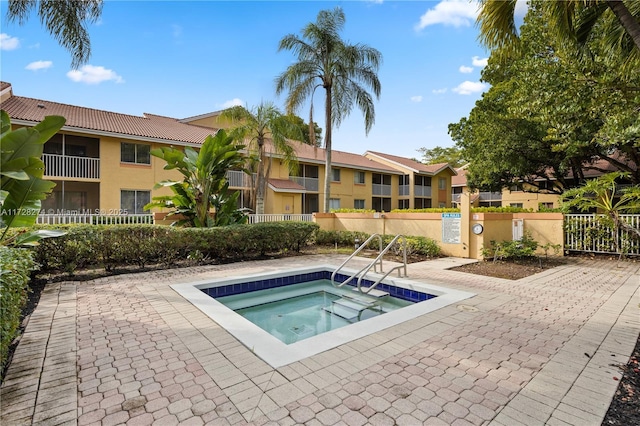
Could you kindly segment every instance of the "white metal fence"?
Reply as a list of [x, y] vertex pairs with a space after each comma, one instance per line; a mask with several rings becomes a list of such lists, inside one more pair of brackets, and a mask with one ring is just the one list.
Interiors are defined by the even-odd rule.
[[[127, 224], [154, 224], [154, 219], [152, 214], [105, 215], [93, 214], [76, 214], [70, 213], [68, 214], [40, 214], [37, 219], [37, 224], [47, 225], [70, 224], [83, 224], [104, 225]], [[313, 214], [248, 214], [249, 223], [275, 222], [284, 221], [298, 221], [313, 222]]]
[[[631, 232], [623, 230], [616, 231], [605, 223], [603, 215], [589, 214], [567, 214], [564, 219], [565, 233], [565, 249], [570, 251], [617, 254], [622, 253], [629, 255], [640, 255], [640, 239], [634, 238]], [[640, 215], [620, 215], [621, 219], [636, 229], [640, 229]]]
[[153, 214], [110, 215], [88, 214], [71, 214], [40, 214], [37, 219], [36, 223], [48, 225], [69, 224], [85, 224], [102, 225], [125, 224], [154, 224]]
[[312, 222], [313, 218], [312, 214], [249, 214], [249, 224], [257, 223], [268, 222], [293, 221], [297, 221]]

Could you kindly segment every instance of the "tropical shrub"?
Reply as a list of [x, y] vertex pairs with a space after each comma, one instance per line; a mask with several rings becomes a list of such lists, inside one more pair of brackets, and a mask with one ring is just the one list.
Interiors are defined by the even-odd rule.
[[33, 260], [31, 252], [26, 249], [9, 248], [5, 246], [0, 246], [0, 367], [4, 365], [7, 360], [9, 348], [18, 331], [20, 325], [21, 311], [26, 304], [28, 293], [28, 284], [30, 273], [36, 269], [37, 265]]
[[485, 259], [490, 258], [494, 260], [501, 259], [518, 259], [534, 257], [536, 256], [536, 251], [539, 245], [537, 241], [533, 239], [530, 233], [525, 232], [521, 240], [506, 240], [499, 243], [491, 239], [489, 247], [482, 247], [482, 254]]
[[[16, 130], [12, 130], [9, 116], [3, 109], [0, 113], [1, 125], [0, 144], [0, 244], [27, 245], [35, 244], [39, 239], [60, 235], [56, 232], [36, 231], [26, 229], [34, 225], [41, 209], [41, 200], [45, 199], [55, 186], [54, 182], [43, 180], [44, 170], [44, 164], [41, 159], [44, 144], [61, 129], [65, 122], [65, 118], [58, 116], [48, 116], [41, 122], [32, 127], [24, 127]], [[11, 228], [23, 228], [22, 232], [8, 234]]]
[[[229, 184], [226, 177], [227, 170], [242, 169], [245, 160], [240, 151], [245, 147], [236, 143], [222, 128], [214, 136], [208, 135], [198, 152], [190, 147], [185, 147], [184, 151], [171, 147], [164, 147], [151, 150], [150, 154], [166, 161], [165, 170], [176, 170], [184, 176], [183, 181], [162, 181], [156, 184], [154, 188], [169, 187], [173, 194], [154, 197], [151, 203], [145, 206], [146, 211], [155, 208], [166, 208], [171, 209], [167, 217], [176, 216], [178, 226], [201, 227], [212, 227], [216, 225], [246, 222], [246, 216], [237, 213], [235, 208], [238, 195], [229, 195]], [[213, 206], [217, 208], [215, 217], [209, 212]]]
[[197, 263], [249, 259], [268, 254], [292, 251], [300, 251], [313, 237], [318, 228], [318, 224], [307, 222], [268, 222], [256, 224], [240, 224], [209, 228], [189, 228], [149, 225], [117, 225], [107, 226], [85, 225], [44, 226], [40, 229], [63, 229], [67, 234], [59, 238], [43, 240], [39, 245], [32, 248], [36, 261], [41, 264], [41, 271], [62, 271], [72, 275], [79, 269], [91, 267], [102, 267], [107, 271], [112, 271], [118, 268], [131, 266], [142, 268], [152, 264], [173, 265], [186, 262]]

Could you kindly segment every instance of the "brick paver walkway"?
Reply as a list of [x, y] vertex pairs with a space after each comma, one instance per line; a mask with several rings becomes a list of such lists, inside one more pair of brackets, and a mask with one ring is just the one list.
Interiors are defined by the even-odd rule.
[[451, 263], [446, 260], [409, 264], [409, 279], [475, 292], [477, 296], [275, 370], [170, 288], [172, 284], [323, 263], [340, 264], [344, 256], [309, 256], [284, 259], [123, 275], [86, 282], [67, 282], [48, 285], [21, 341], [0, 392], [1, 425], [43, 424], [114, 425], [232, 424], [383, 425], [600, 425], [615, 391], [620, 374], [614, 364], [626, 364], [640, 332], [640, 263], [577, 261], [515, 282], [445, 270]]

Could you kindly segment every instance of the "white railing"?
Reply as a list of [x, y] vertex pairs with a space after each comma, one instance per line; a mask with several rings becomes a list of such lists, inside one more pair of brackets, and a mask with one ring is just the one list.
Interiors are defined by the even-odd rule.
[[414, 196], [419, 197], [431, 197], [432, 193], [432, 188], [429, 186], [421, 186], [417, 185], [415, 186], [414, 187]]
[[40, 214], [35, 222], [38, 224], [48, 225], [69, 224], [83, 224], [104, 225], [127, 224], [154, 224], [153, 214], [104, 215], [98, 214], [93, 214], [75, 213], [71, 212], [63, 214]]
[[[567, 214], [564, 219], [565, 229], [565, 249], [570, 251], [604, 253], [623, 253], [629, 255], [640, 255], [640, 240], [634, 239], [630, 231], [620, 230], [617, 232], [609, 226], [603, 223], [604, 215], [588, 214]], [[635, 229], [640, 229], [640, 215], [621, 215], [619, 217]]]
[[480, 192], [479, 195], [480, 201], [497, 201], [502, 200], [502, 193], [500, 192]]
[[[231, 170], [226, 172], [226, 177], [229, 183], [229, 188], [251, 188], [252, 186], [251, 176], [244, 172], [240, 171]], [[253, 174], [254, 178], [256, 177], [256, 174]]]
[[377, 184], [373, 184], [372, 189], [372, 195], [392, 196], [391, 195], [391, 185]]
[[255, 223], [271, 222], [292, 221], [297, 221], [312, 222], [313, 218], [312, 214], [248, 214], [249, 219], [248, 223], [252, 224]]
[[45, 170], [44, 175], [47, 177], [84, 178], [93, 179], [100, 179], [100, 159], [98, 158], [73, 156], [53, 154], [43, 154], [42, 159], [45, 165]]
[[319, 191], [319, 178], [304, 177], [290, 176], [289, 179], [294, 182], [304, 187], [306, 190], [315, 192]]

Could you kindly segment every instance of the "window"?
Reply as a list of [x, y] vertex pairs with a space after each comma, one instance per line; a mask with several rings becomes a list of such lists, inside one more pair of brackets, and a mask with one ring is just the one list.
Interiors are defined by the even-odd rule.
[[121, 162], [127, 163], [142, 164], [150, 164], [150, 145], [139, 144], [125, 143], [121, 143]]
[[357, 184], [365, 184], [365, 172], [361, 171], [357, 171], [355, 172], [354, 173], [354, 183]]
[[338, 198], [330, 198], [329, 203], [329, 210], [335, 210], [340, 209], [340, 199]]
[[340, 182], [340, 169], [332, 168], [331, 171], [331, 181], [334, 182]]
[[523, 203], [510, 203], [510, 206], [513, 207], [519, 208], [523, 208]]
[[446, 178], [439, 178], [438, 181], [438, 189], [441, 190], [445, 190], [446, 188]]
[[355, 199], [354, 202], [354, 209], [365, 209], [365, 200], [361, 199]]
[[419, 209], [431, 208], [432, 206], [432, 200], [429, 198], [415, 198], [414, 201], [414, 208]]
[[409, 209], [409, 200], [407, 199], [401, 199], [400, 201], [399, 199], [398, 208], [401, 209]]
[[142, 214], [149, 213], [144, 210], [144, 206], [150, 202], [151, 198], [151, 191], [129, 190], [121, 190], [121, 209], [128, 214]]
[[391, 209], [391, 198], [381, 197], [373, 197], [372, 200], [372, 209], [373, 209], [378, 212], [382, 212], [384, 211], [389, 212]]
[[425, 176], [416, 175], [414, 178], [415, 182], [415, 186], [431, 186], [431, 177]]
[[452, 189], [452, 193], [455, 194], [462, 194], [464, 188], [462, 187], [453, 187]]
[[552, 202], [543, 202], [542, 204], [541, 202], [539, 207], [543, 209], [553, 209], [554, 207], [554, 203]]
[[391, 185], [391, 175], [379, 174], [374, 173], [372, 176], [373, 182], [373, 184]]

